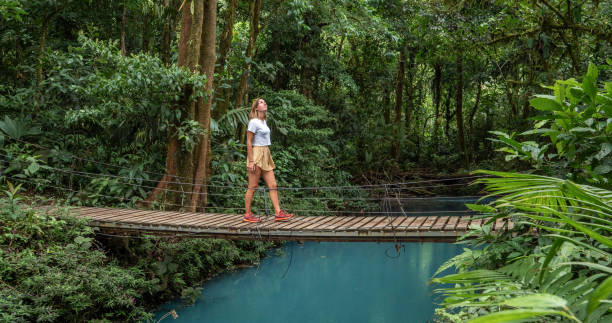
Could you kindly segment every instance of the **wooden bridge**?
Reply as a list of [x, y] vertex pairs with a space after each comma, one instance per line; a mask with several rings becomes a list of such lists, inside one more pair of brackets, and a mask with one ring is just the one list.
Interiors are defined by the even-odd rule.
[[[272, 217], [263, 217], [260, 223], [242, 222], [242, 215], [213, 213], [194, 213], [108, 208], [82, 207], [71, 209], [72, 214], [80, 218], [88, 218], [90, 225], [99, 228], [100, 232], [129, 234], [148, 233], [158, 235], [169, 235], [234, 239], [281, 240], [348, 241], [398, 242], [405, 241], [454, 241], [458, 237], [466, 233], [471, 225], [481, 225], [484, 220], [468, 214], [457, 216], [449, 216], [432, 214], [425, 216], [297, 216], [285, 222], [275, 222]], [[512, 226], [506, 219], [498, 219], [493, 225], [492, 231], [500, 231]]]

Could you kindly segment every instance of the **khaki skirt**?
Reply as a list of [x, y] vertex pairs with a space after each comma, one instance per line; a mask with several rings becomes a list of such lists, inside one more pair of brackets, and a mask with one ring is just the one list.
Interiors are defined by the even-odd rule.
[[[258, 166], [264, 171], [269, 171], [274, 169], [275, 165], [270, 152], [269, 146], [253, 146], [253, 159], [254, 163]], [[248, 165], [248, 159], [247, 162]]]

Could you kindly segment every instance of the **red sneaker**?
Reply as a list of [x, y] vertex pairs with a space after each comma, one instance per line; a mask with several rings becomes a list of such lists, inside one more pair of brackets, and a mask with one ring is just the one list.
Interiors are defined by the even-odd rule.
[[242, 221], [247, 222], [257, 223], [261, 221], [259, 218], [254, 216], [252, 212], [248, 214], [245, 214]]
[[293, 214], [286, 213], [284, 210], [281, 210], [278, 215], [275, 216], [275, 221], [284, 221], [289, 220], [292, 216], [293, 218]]

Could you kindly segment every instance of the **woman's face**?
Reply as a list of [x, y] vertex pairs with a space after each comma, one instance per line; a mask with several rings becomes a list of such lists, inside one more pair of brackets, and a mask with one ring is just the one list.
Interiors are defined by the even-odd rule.
[[256, 110], [265, 112], [266, 110], [267, 112], [267, 106], [266, 102], [262, 99], [260, 99], [257, 106]]

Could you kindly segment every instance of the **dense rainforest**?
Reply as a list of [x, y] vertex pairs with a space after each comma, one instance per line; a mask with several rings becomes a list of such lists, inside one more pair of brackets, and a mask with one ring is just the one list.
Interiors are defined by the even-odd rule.
[[[180, 295], [189, 301], [198, 296], [198, 283], [221, 271], [258, 262], [272, 243], [201, 239], [105, 236], [95, 232], [82, 221], [62, 215], [70, 205], [105, 206], [170, 210], [242, 213], [247, 182], [245, 136], [252, 100], [263, 97], [268, 103], [278, 187], [356, 187], [351, 190], [282, 191], [282, 203], [306, 215], [378, 208], [377, 202], [358, 185], [466, 176], [479, 169], [477, 185], [420, 187], [403, 193], [413, 195], [490, 194], [494, 202], [468, 206], [490, 221], [505, 217], [518, 224], [510, 231], [492, 234], [487, 221], [461, 240], [471, 246], [440, 269], [454, 268], [458, 273], [433, 278], [433, 283], [452, 284], [438, 290], [444, 299], [435, 319], [441, 322], [500, 322], [527, 319], [603, 322], [611, 318], [612, 208], [612, 2], [595, 0], [459, 1], [380, 0], [130, 0], [114, 1], [40, 0], [0, 0], [0, 246], [0, 321], [134, 321], [152, 319], [151, 310], [162, 301]], [[38, 205], [56, 206], [55, 216], [39, 211]], [[257, 199], [255, 209], [265, 210], [264, 199]]]

